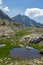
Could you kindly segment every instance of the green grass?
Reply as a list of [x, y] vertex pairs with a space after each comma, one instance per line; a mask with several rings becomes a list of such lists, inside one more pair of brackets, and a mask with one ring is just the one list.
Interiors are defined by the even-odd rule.
[[[6, 38], [5, 40], [4, 38], [0, 40], [0, 44], [5, 44], [7, 46], [1, 47], [0, 48], [0, 57], [4, 57], [8, 56], [9, 52], [12, 48], [19, 48], [20, 46], [18, 44], [14, 45], [15, 43], [14, 44], [12, 40], [11, 42], [11, 40]], [[12, 44], [11, 45], [11, 43], [12, 43]]]
[[14, 34], [17, 36], [21, 36], [22, 38], [22, 36], [31, 34], [33, 32], [30, 32], [31, 28], [26, 28], [22, 29]]
[[31, 44], [30, 46], [38, 50], [42, 50], [43, 49], [43, 45], [37, 44]]
[[9, 55], [9, 51], [13, 48], [18, 48], [20, 46], [16, 45], [17, 46], [7, 44], [5, 47], [1, 47], [0, 50], [0, 57], [5, 57]]

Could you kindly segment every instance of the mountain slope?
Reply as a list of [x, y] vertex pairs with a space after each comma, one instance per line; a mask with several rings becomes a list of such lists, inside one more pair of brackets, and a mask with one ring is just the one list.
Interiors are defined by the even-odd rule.
[[1, 9], [0, 12], [0, 18], [3, 19], [11, 20], [9, 16], [5, 14]]
[[15, 21], [15, 22], [24, 26], [36, 26], [43, 27], [43, 24], [39, 23], [34, 20], [33, 20], [28, 17], [24, 15], [19, 14], [19, 15], [16, 16], [11, 19]]

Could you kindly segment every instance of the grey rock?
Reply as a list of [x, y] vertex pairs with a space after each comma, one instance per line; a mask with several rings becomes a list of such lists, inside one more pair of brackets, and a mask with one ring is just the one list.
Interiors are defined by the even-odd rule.
[[25, 41], [27, 44], [32, 43], [41, 43], [39, 42], [43, 41], [43, 35], [41, 34], [32, 34], [30, 35], [24, 36], [21, 40], [23, 41], [25, 38]]

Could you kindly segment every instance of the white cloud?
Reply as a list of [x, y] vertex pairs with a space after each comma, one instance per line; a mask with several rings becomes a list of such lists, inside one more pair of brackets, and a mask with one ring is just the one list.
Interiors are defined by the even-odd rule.
[[3, 7], [3, 3], [2, 0], [0, 0], [0, 9], [4, 11], [8, 11], [9, 13], [10, 9], [8, 7], [8, 6]]
[[2, 4], [2, 0], [0, 0], [0, 6]]
[[10, 10], [7, 5], [6, 7], [2, 8], [2, 10], [7, 11], [9, 12]]
[[27, 8], [25, 12], [25, 15], [30, 17], [31, 18], [35, 18], [41, 16], [43, 16], [43, 9], [35, 8]]

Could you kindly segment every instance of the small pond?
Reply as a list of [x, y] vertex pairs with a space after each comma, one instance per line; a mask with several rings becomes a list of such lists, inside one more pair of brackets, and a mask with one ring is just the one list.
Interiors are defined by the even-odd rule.
[[10, 50], [10, 55], [9, 53], [10, 57], [14, 58], [23, 59], [21, 60], [28, 59], [40, 59], [42, 56], [43, 58], [43, 56], [40, 55], [38, 50], [34, 49], [27, 50], [26, 48], [15, 48]]
[[4, 47], [6, 45], [4, 44], [0, 44], [0, 47]]

